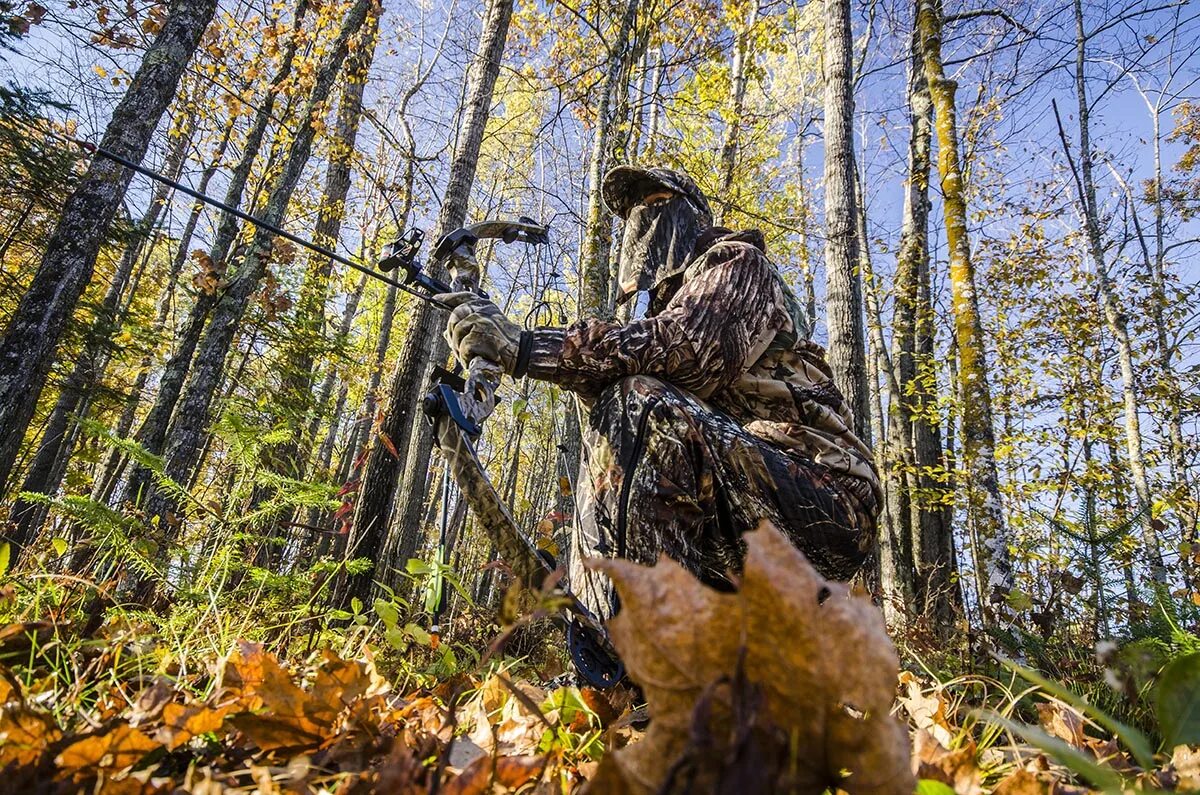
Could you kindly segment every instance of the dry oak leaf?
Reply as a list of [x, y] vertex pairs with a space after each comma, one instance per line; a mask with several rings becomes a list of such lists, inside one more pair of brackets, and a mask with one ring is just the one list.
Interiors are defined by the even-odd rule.
[[1179, 784], [1179, 790], [1184, 791], [1195, 790], [1200, 792], [1200, 750], [1184, 745], [1179, 745], [1172, 750], [1171, 763], [1174, 768]]
[[480, 757], [473, 762], [457, 777], [449, 781], [445, 788], [446, 795], [486, 795], [493, 792], [496, 785], [513, 790], [517, 790], [540, 776], [546, 765], [546, 757], [537, 755]]
[[220, 730], [224, 724], [226, 718], [234, 709], [236, 705], [228, 705], [221, 707], [211, 707], [203, 704], [185, 705], [173, 702], [165, 705], [161, 713], [162, 725], [156, 734], [156, 739], [169, 749], [173, 750], [187, 743], [195, 737]]
[[151, 752], [161, 748], [160, 744], [128, 724], [122, 723], [103, 734], [90, 736], [75, 742], [65, 748], [55, 759], [59, 777], [64, 778], [77, 774], [92, 776], [102, 771], [115, 773], [133, 767]]
[[1022, 768], [1011, 773], [999, 782], [993, 791], [993, 795], [1053, 795], [1054, 791], [1053, 785], [1041, 779], [1035, 772]]
[[905, 694], [897, 697], [912, 720], [916, 728], [929, 731], [938, 742], [944, 746], [948, 746], [952, 743], [954, 734], [947, 717], [947, 705], [946, 700], [940, 689], [934, 689], [928, 694], [923, 689], [920, 681], [912, 672], [905, 671], [900, 674], [899, 681], [905, 688]]
[[1052, 736], [1062, 740], [1075, 748], [1083, 748], [1088, 740], [1082, 715], [1070, 707], [1056, 701], [1048, 701], [1035, 704], [1038, 715], [1038, 720], [1042, 729]]
[[608, 627], [631, 678], [643, 688], [652, 721], [643, 740], [606, 755], [585, 791], [595, 793], [655, 793], [667, 785], [702, 793], [738, 783], [746, 772], [766, 782], [772, 792], [812, 793], [838, 787], [851, 795], [912, 795], [908, 734], [890, 714], [899, 664], [879, 611], [864, 597], [852, 594], [845, 584], [826, 581], [772, 524], [764, 522], [746, 537], [748, 552], [738, 591], [724, 594], [703, 585], [678, 564], [664, 557], [652, 568], [617, 559], [592, 562], [615, 583], [623, 607]]

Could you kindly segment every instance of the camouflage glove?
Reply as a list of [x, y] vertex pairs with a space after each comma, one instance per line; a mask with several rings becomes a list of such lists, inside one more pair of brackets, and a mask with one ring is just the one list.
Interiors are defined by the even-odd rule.
[[532, 335], [507, 318], [494, 303], [471, 292], [438, 294], [435, 299], [452, 308], [447, 324], [445, 336], [456, 356], [464, 366], [477, 357], [496, 363], [507, 373], [516, 378], [522, 377], [527, 369]]

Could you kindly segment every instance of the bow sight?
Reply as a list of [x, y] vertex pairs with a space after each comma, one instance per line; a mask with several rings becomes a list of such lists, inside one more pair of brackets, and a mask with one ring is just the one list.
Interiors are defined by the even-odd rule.
[[[486, 239], [496, 239], [506, 243], [522, 242], [530, 244], [548, 244], [548, 228], [523, 215], [518, 220], [491, 219], [457, 229], [442, 236], [435, 246], [430, 258], [431, 262], [445, 264], [456, 258], [465, 261], [473, 260], [477, 242]], [[417, 259], [425, 234], [419, 229], [413, 228], [387, 247], [377, 267], [385, 273], [400, 269], [404, 274], [406, 283], [417, 286], [433, 294], [452, 292], [454, 287], [423, 271]], [[476, 287], [475, 291], [486, 297], [486, 293]]]

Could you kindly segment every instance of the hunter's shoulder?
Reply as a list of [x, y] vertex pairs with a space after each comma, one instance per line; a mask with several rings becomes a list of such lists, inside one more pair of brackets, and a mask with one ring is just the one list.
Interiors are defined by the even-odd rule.
[[718, 228], [707, 230], [698, 241], [690, 268], [695, 272], [703, 272], [722, 265], [757, 270], [767, 264], [764, 239], [761, 233], [756, 230], [736, 231]]

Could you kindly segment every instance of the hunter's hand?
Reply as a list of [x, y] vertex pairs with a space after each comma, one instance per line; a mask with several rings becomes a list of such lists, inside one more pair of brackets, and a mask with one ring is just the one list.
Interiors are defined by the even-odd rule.
[[472, 292], [443, 293], [434, 298], [452, 308], [446, 327], [445, 337], [459, 361], [466, 365], [476, 356], [496, 363], [507, 373], [519, 378], [524, 372], [517, 372], [520, 356], [523, 329], [506, 317], [494, 303]]

